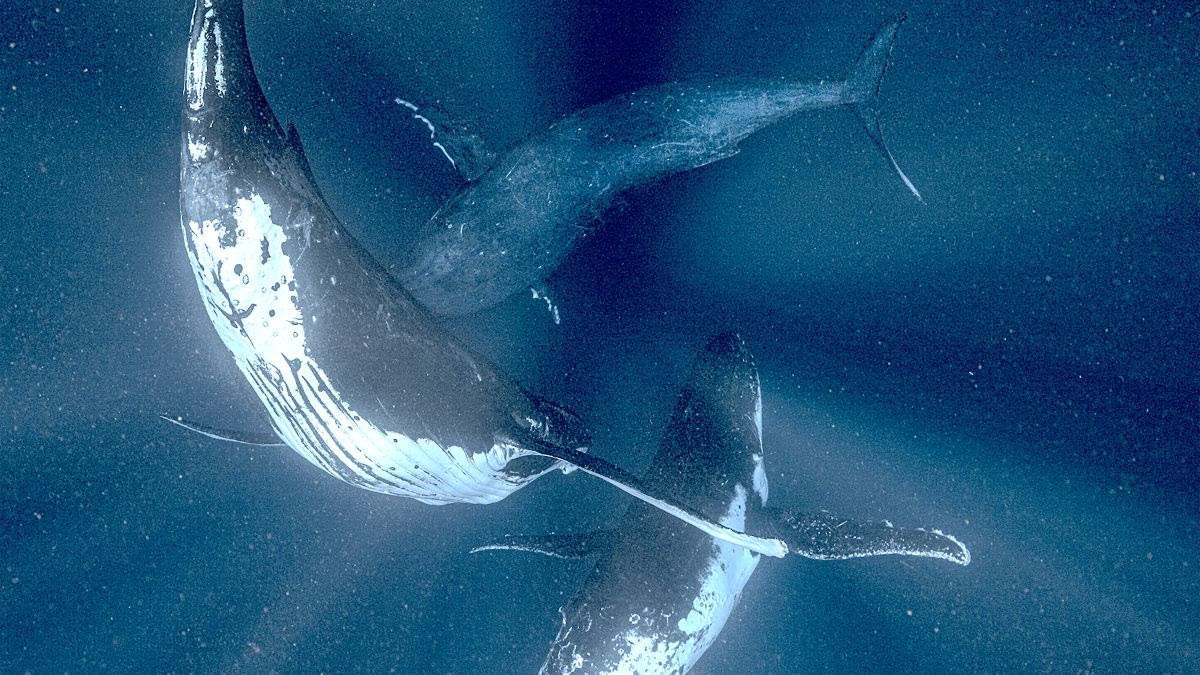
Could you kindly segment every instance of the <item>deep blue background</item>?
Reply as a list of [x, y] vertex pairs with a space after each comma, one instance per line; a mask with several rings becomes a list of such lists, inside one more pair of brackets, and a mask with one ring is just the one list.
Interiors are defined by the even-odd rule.
[[[1200, 20], [1186, 3], [955, 3], [712, 2], [472, 3], [247, 0], [248, 31], [260, 76], [280, 118], [295, 120], [323, 188], [341, 217], [381, 259], [396, 259], [406, 235], [460, 185], [393, 98], [442, 102], [501, 148], [579, 107], [645, 84], [705, 73], [840, 77], [884, 16], [908, 10], [880, 101], [885, 132], [928, 204], [913, 201], [846, 110], [833, 110], [790, 119], [746, 141], [740, 156], [633, 192], [550, 281], [564, 319], [557, 327], [528, 296], [452, 326], [533, 389], [574, 408], [596, 428], [595, 452], [637, 470], [650, 458], [694, 350], [718, 327], [739, 327], [760, 360], [772, 503], [944, 528], [969, 544], [976, 559], [968, 569], [928, 560], [765, 561], [699, 672], [1195, 670], [1200, 626], [1200, 414], [1197, 232]], [[294, 454], [222, 445], [166, 425], [155, 414], [172, 412], [226, 427], [266, 427], [199, 304], [178, 228], [178, 133], [189, 2], [0, 2], [0, 670], [227, 670], [533, 672], [558, 626], [557, 606], [589, 570], [582, 564], [513, 555], [466, 556], [468, 547], [495, 532], [585, 528], [617, 519], [628, 499], [582, 475], [547, 477], [498, 505], [433, 507], [356, 490], [322, 474]]]

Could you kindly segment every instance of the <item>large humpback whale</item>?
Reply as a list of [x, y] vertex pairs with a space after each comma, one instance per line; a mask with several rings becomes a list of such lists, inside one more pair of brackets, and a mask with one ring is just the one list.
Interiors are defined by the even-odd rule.
[[[596, 555], [599, 560], [579, 591], [561, 609], [563, 622], [542, 668], [542, 673], [683, 673], [696, 663], [720, 632], [761, 556], [744, 548], [719, 541], [635, 503], [614, 530], [580, 535], [510, 536], [474, 550], [515, 549], [568, 558]], [[888, 523], [863, 523], [825, 513], [787, 514], [766, 509], [768, 491], [761, 437], [761, 392], [753, 358], [735, 333], [713, 337], [695, 361], [645, 482], [669, 494], [692, 495], [700, 511], [734, 529], [763, 530], [784, 522], [808, 533], [799, 554], [819, 561], [890, 554], [943, 558], [966, 566], [970, 552], [955, 539], [936, 531], [897, 528]]]
[[397, 99], [430, 129], [435, 144], [473, 183], [441, 207], [419, 230], [411, 250], [394, 270], [400, 282], [429, 310], [438, 315], [459, 315], [490, 307], [516, 292], [523, 292], [548, 275], [587, 233], [589, 224], [621, 190], [668, 174], [695, 168], [737, 154], [739, 142], [758, 130], [800, 112], [847, 105], [858, 113], [870, 135], [913, 195], [920, 196], [888, 151], [874, 109], [878, 88], [902, 18], [883, 24], [846, 79], [806, 82], [784, 79], [724, 78], [703, 83], [687, 82], [664, 84], [627, 93], [576, 112], [502, 154], [484, 171], [492, 153], [439, 112]]
[[527, 392], [445, 333], [355, 240], [322, 199], [294, 129], [283, 129], [269, 106], [252, 69], [240, 0], [196, 0], [187, 55], [181, 153], [181, 219], [186, 249], [205, 308], [217, 332], [264, 407], [278, 438], [313, 464], [350, 484], [431, 504], [496, 502], [548, 471], [575, 466], [711, 534], [770, 555], [784, 556], [789, 548], [785, 541], [737, 532], [700, 514], [684, 500], [659, 499], [637, 478], [585, 452], [588, 435], [576, 416]]

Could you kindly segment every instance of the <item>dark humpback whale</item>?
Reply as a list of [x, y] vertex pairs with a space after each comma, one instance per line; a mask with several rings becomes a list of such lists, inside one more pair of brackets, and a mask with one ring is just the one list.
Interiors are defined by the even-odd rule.
[[[568, 558], [597, 554], [598, 562], [580, 590], [560, 609], [564, 620], [541, 671], [545, 673], [683, 673], [696, 663], [721, 630], [761, 556], [747, 549], [716, 540], [635, 503], [614, 530], [580, 535], [510, 536], [474, 550], [515, 549]], [[801, 554], [821, 561], [892, 553], [941, 558], [965, 565], [970, 561], [969, 551], [956, 540], [937, 531], [898, 529], [887, 523], [860, 523], [826, 513], [785, 514], [765, 508], [768, 492], [761, 440], [761, 396], [756, 368], [748, 350], [736, 334], [726, 333], [711, 340], [697, 358], [645, 481], [667, 493], [692, 495], [700, 511], [734, 529], [763, 530], [783, 521], [809, 534]]]
[[483, 175], [444, 205], [419, 229], [414, 245], [394, 271], [402, 285], [425, 307], [437, 315], [460, 315], [492, 306], [516, 292], [525, 292], [547, 276], [588, 232], [587, 226], [620, 191], [661, 176], [694, 168], [737, 154], [739, 142], [760, 129], [802, 111], [849, 105], [858, 113], [870, 135], [914, 195], [921, 197], [887, 150], [874, 108], [877, 92], [902, 16], [881, 27], [845, 80], [805, 82], [783, 79], [726, 78], [708, 82], [663, 84], [628, 93], [578, 111], [501, 155], [485, 173], [478, 167], [492, 155], [458, 123], [441, 120], [444, 115], [399, 99], [429, 129], [435, 144], [467, 178]]
[[353, 238], [321, 198], [294, 128], [283, 129], [266, 101], [250, 63], [241, 0], [196, 0], [186, 63], [181, 152], [181, 220], [187, 254], [205, 307], [215, 329], [266, 410], [277, 437], [317, 467], [355, 486], [435, 504], [497, 502], [549, 470], [577, 467], [716, 536], [779, 557], [788, 551], [787, 543], [734, 531], [699, 515], [685, 500], [666, 501], [648, 493], [638, 478], [584, 452], [589, 434], [574, 414], [529, 393], [450, 337]]

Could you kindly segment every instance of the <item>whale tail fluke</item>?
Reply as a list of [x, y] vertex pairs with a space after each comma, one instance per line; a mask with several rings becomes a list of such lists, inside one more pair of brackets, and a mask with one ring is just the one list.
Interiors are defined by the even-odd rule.
[[905, 185], [919, 201], [924, 201], [919, 192], [898, 164], [884, 139], [879, 119], [877, 106], [879, 90], [900, 25], [905, 21], [906, 16], [902, 14], [882, 25], [861, 55], [847, 81], [847, 89], [851, 106], [863, 124], [868, 135], [888, 160]]

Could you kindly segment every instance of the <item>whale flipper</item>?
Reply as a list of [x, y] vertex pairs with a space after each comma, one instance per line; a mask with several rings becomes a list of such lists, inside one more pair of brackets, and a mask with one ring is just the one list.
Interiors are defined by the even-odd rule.
[[287, 447], [286, 443], [282, 442], [275, 433], [261, 433], [220, 429], [204, 425], [175, 416], [158, 415], [163, 419], [183, 428], [210, 438], [228, 442], [261, 447]]
[[414, 120], [420, 122], [428, 133], [433, 146], [445, 157], [462, 177], [469, 182], [475, 181], [493, 165], [496, 157], [481, 137], [470, 130], [470, 126], [436, 107], [425, 104], [418, 104], [398, 97], [393, 100], [408, 111]]
[[536, 442], [530, 444], [540, 454], [567, 462], [588, 474], [597, 477], [653, 507], [696, 528], [717, 539], [744, 547], [758, 553], [778, 558], [786, 556], [789, 552], [789, 546], [783, 539], [753, 535], [723, 525], [688, 505], [682, 499], [663, 497], [663, 491], [649, 485], [645, 481], [606, 461], [576, 449], [553, 446]]
[[867, 134], [890, 163], [904, 184], [919, 201], [924, 201], [919, 192], [897, 163], [883, 136], [877, 102], [880, 87], [899, 27], [907, 17], [900, 15], [880, 28], [857, 62], [853, 71], [846, 82], [853, 101], [850, 105], [862, 123]]
[[498, 539], [471, 549], [471, 553], [494, 550], [507, 550], [538, 553], [548, 556], [564, 559], [579, 559], [598, 553], [611, 545], [616, 534], [608, 529], [581, 534], [513, 535], [506, 535]]
[[902, 555], [943, 559], [965, 566], [971, 562], [970, 551], [957, 539], [938, 530], [899, 528], [888, 522], [863, 522], [843, 518], [827, 512], [805, 513], [770, 510], [782, 539], [787, 542], [790, 552], [815, 560], [834, 560], [883, 555]]

